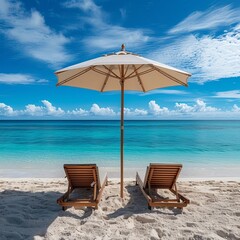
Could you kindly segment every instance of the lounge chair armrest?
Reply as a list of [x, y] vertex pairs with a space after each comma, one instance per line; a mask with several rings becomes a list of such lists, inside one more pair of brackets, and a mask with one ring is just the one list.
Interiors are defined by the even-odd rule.
[[[184, 202], [189, 204], [190, 202], [190, 200], [179, 193], [177, 193], [179, 198]], [[176, 191], [174, 189], [170, 189], [170, 191], [174, 193], [175, 195], [176, 193]]]
[[140, 177], [137, 171], [136, 176], [136, 182], [139, 186], [142, 192], [146, 199], [147, 199], [148, 203], [151, 203], [152, 201], [151, 197], [146, 193], [144, 189], [143, 182]]
[[104, 178], [103, 182], [98, 194], [96, 201], [98, 203], [101, 199], [102, 194], [104, 189], [107, 184], [108, 178], [107, 173]]

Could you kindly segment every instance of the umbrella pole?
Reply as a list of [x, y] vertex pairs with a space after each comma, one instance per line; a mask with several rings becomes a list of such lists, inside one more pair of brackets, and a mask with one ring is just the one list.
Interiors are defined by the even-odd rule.
[[120, 188], [120, 197], [123, 198], [123, 170], [124, 152], [124, 65], [121, 65], [121, 144], [120, 149], [121, 167], [121, 171]]

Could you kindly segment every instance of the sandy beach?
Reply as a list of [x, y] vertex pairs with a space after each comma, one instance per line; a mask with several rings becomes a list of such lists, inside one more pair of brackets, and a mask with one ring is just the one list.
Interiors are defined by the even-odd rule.
[[179, 182], [179, 191], [192, 201], [182, 212], [177, 209], [158, 208], [151, 211], [147, 209], [147, 204], [140, 190], [133, 179], [125, 181], [125, 196], [122, 202], [119, 196], [119, 181], [111, 179], [106, 187], [98, 210], [94, 210], [87, 208], [77, 209], [69, 208], [64, 212], [56, 203], [56, 199], [66, 190], [67, 184], [66, 179], [48, 179], [44, 178], [38, 179], [2, 178], [0, 181], [0, 197], [1, 201], [0, 216], [0, 229], [1, 235], [0, 239], [34, 239], [38, 240], [43, 239], [128, 239], [228, 239], [240, 239], [240, 180], [229, 181], [229, 179], [217, 180], [194, 180], [186, 179]]

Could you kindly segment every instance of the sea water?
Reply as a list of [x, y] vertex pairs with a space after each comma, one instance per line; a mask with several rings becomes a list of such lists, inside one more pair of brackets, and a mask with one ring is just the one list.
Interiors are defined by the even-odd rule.
[[[59, 176], [63, 173], [59, 171], [64, 163], [96, 163], [101, 168], [105, 168], [113, 172], [119, 172], [120, 156], [120, 125], [119, 121], [112, 121], [0, 121], [0, 177], [24, 176], [51, 177]], [[240, 165], [240, 121], [125, 121], [124, 148], [124, 163], [125, 169], [145, 169], [150, 162], [169, 163], [181, 163], [189, 170], [184, 174], [191, 177], [198, 173], [200, 176], [208, 174], [215, 176], [221, 169], [221, 175], [228, 176], [240, 177], [238, 172]]]

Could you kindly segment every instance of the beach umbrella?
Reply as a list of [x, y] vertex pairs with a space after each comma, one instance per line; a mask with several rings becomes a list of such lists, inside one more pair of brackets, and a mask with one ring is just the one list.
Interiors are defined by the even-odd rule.
[[124, 92], [127, 90], [147, 92], [154, 89], [180, 85], [187, 86], [187, 81], [191, 74], [172, 67], [140, 56], [126, 51], [123, 43], [121, 51], [115, 53], [103, 55], [103, 56], [87, 61], [64, 68], [55, 72], [58, 79], [57, 86], [68, 86], [77, 87], [95, 90], [102, 92], [120, 90], [121, 92], [121, 113], [120, 136], [120, 164], [121, 168], [120, 181], [120, 195], [123, 199], [123, 175], [124, 153]]

